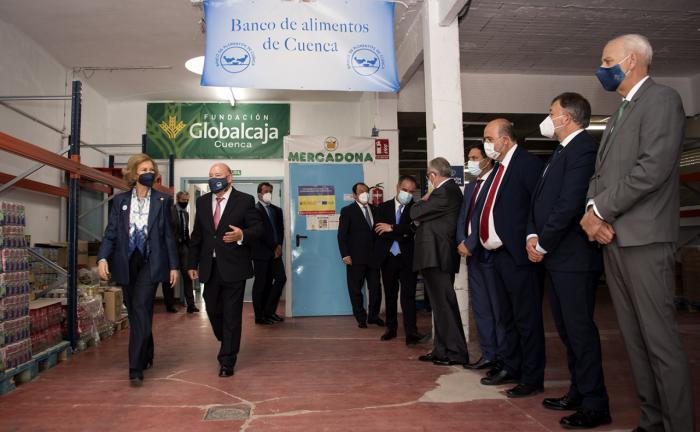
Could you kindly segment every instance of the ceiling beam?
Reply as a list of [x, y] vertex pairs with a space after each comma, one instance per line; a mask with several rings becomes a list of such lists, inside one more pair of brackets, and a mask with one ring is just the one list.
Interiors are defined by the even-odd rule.
[[412, 16], [412, 21], [408, 26], [403, 38], [398, 47], [396, 56], [397, 60], [397, 68], [400, 85], [402, 87], [406, 85], [423, 63], [423, 42], [422, 19], [423, 12], [422, 9]]
[[439, 24], [442, 26], [448, 26], [457, 19], [460, 12], [467, 4], [470, 0], [437, 0], [439, 3], [438, 11], [439, 19]]

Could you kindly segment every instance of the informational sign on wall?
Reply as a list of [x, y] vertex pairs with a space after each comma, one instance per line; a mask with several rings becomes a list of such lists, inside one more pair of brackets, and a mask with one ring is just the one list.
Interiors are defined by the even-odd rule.
[[147, 108], [147, 151], [150, 156], [157, 159], [164, 159], [172, 155], [179, 159], [203, 158], [208, 159], [281, 159], [283, 155], [283, 137], [289, 133], [290, 123], [290, 104], [238, 104], [234, 107], [227, 103], [148, 103]]
[[328, 0], [309, 2], [270, 0], [204, 0], [204, 7], [206, 27], [205, 60], [201, 84], [205, 86], [282, 89], [399, 92], [399, 85], [394, 50], [394, 3], [375, 0]]
[[325, 186], [298, 186], [299, 204], [298, 211], [299, 215], [332, 215], [336, 213], [335, 192], [335, 187], [330, 184]]
[[388, 160], [390, 158], [389, 147], [389, 139], [375, 139], [375, 159], [384, 159]]

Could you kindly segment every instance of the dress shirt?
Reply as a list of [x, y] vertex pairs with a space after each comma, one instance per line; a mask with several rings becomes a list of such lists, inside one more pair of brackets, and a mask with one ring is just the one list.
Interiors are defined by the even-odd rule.
[[500, 248], [503, 244], [495, 229], [494, 216], [495, 203], [497, 198], [511, 160], [518, 145], [516, 143], [506, 154], [502, 162], [499, 164], [503, 166], [503, 172], [501, 180], [495, 192], [493, 205], [491, 207], [489, 215], [488, 214], [489, 237], [487, 241], [482, 243], [485, 249], [490, 250], [494, 250]]

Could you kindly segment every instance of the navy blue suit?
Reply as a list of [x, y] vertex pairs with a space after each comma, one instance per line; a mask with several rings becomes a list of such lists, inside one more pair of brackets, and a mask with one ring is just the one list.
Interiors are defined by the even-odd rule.
[[[543, 387], [545, 359], [544, 332], [542, 318], [542, 284], [541, 273], [538, 267], [529, 261], [526, 250], [526, 233], [530, 210], [531, 198], [543, 167], [542, 161], [529, 153], [521, 146], [517, 146], [501, 181], [500, 187], [493, 203], [494, 228], [503, 245], [495, 250], [485, 250], [484, 254], [493, 260], [495, 275], [495, 285], [500, 319], [506, 333], [505, 352], [503, 358], [505, 370], [512, 375], [520, 377], [520, 383], [538, 387]], [[496, 176], [492, 174], [484, 186], [484, 193], [480, 194], [475, 211], [480, 217], [485, 204], [489, 189]], [[472, 225], [478, 233], [479, 226]]]
[[[493, 254], [485, 253], [479, 239], [479, 215], [475, 204], [471, 213], [470, 222], [466, 220], [472, 200], [475, 193], [484, 194], [484, 186], [489, 178], [485, 178], [472, 181], [465, 186], [463, 201], [457, 224], [456, 236], [458, 245], [462, 242], [472, 255], [467, 258], [470, 304], [473, 311], [483, 358], [492, 361], [500, 360], [505, 352], [505, 329], [500, 321], [498, 301], [495, 289], [495, 278], [493, 260]], [[472, 224], [471, 235], [468, 234], [467, 223]], [[492, 170], [490, 177], [494, 175], [496, 171]], [[481, 181], [478, 192], [476, 187]]]
[[571, 384], [568, 396], [574, 400], [581, 400], [584, 409], [605, 411], [609, 409], [608, 396], [604, 384], [599, 333], [593, 319], [596, 289], [602, 270], [602, 254], [596, 244], [589, 241], [579, 224], [585, 210], [586, 193], [590, 178], [593, 174], [598, 144], [588, 132], [584, 131], [578, 134], [560, 151], [551, 157], [547, 167], [537, 184], [532, 202], [528, 234], [537, 234], [540, 247], [547, 251], [542, 261], [553, 284], [550, 299], [553, 316], [560, 336], [566, 347]]
[[171, 222], [171, 213], [174, 200], [169, 196], [151, 188], [148, 219], [148, 233], [147, 244], [148, 256], [144, 257], [138, 250], [129, 257], [129, 231], [132, 190], [115, 195], [109, 215], [108, 221], [98, 253], [97, 260], [107, 259], [110, 263], [110, 270], [113, 280], [122, 287], [125, 304], [128, 310], [130, 327], [129, 348], [129, 368], [137, 374], [153, 360], [154, 350], [152, 331], [153, 304], [158, 283], [170, 284], [170, 270], [178, 270], [178, 254], [175, 236]]

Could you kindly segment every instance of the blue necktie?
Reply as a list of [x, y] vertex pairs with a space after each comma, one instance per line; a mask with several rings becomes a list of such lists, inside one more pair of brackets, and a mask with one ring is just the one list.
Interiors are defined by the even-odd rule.
[[367, 205], [365, 205], [363, 206], [364, 216], [371, 230], [372, 226], [372, 222], [370, 218]]
[[[392, 244], [390, 251], [394, 256], [396, 256], [401, 253], [401, 252], [398, 241], [394, 241]], [[395, 221], [397, 225], [400, 223], [403, 208], [403, 204], [401, 204], [397, 210], [395, 216]]]
[[270, 221], [272, 227], [274, 243], [279, 244], [279, 237], [277, 232], [277, 228], [273, 217], [271, 211], [271, 209], [269, 205], [263, 205], [266, 211], [266, 213]]

